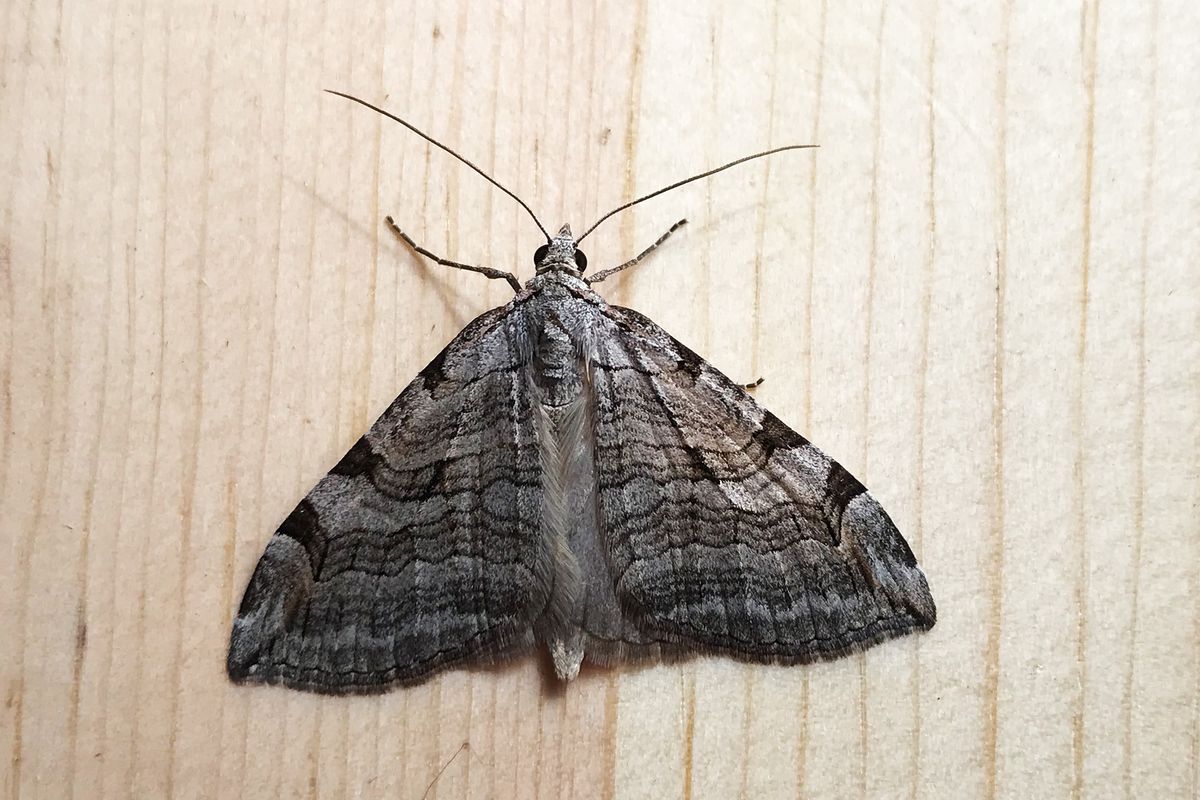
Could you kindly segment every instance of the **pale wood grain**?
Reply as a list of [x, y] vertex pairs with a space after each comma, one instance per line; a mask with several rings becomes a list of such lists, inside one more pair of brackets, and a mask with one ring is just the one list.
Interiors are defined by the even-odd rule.
[[[1200, 789], [1200, 84], [1200, 9], [1184, 0], [977, 3], [937, 1], [748, 5], [730, 2], [603, 4], [220, 4], [117, 1], [61, 5], [9, 0], [0, 27], [0, 556], [0, 784], [6, 797], [418, 797], [465, 741], [429, 797], [1195, 797]], [[783, 670], [711, 660], [637, 670], [589, 671], [562, 690], [534, 658], [498, 670], [462, 671], [384, 697], [339, 699], [228, 685], [222, 669], [230, 618], [268, 533], [423, 364], [471, 317], [508, 297], [507, 286], [417, 262], [385, 233], [384, 213], [440, 254], [529, 274], [537, 230], [513, 203], [418, 139], [319, 89], [349, 90], [396, 111], [467, 154], [526, 199], [551, 224], [583, 224], [636, 193], [770, 144], [818, 141], [822, 149], [755, 164], [628, 212], [587, 241], [594, 269], [620, 263], [684, 215], [693, 223], [648, 262], [604, 285], [610, 300], [639, 308], [739, 381], [766, 376], [758, 397], [870, 484], [920, 554], [940, 608], [937, 629], [836, 663]]]

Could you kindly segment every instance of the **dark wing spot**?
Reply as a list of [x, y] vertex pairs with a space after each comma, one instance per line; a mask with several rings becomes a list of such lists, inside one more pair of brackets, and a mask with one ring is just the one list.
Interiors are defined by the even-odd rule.
[[683, 350], [677, 363], [678, 369], [691, 377], [694, 383], [704, 370], [705, 362], [692, 352], [687, 350]]
[[763, 417], [760, 428], [752, 435], [753, 440], [760, 446], [768, 459], [776, 449], [794, 449], [808, 446], [809, 442], [805, 437], [790, 428], [769, 411], [764, 411]]
[[286, 536], [298, 542], [306, 550], [314, 576], [319, 574], [320, 566], [323, 561], [326, 542], [320, 526], [318, 514], [309, 501], [305, 498], [293, 511], [278, 528], [277, 534]]
[[703, 480], [713, 483], [719, 483], [721, 479], [714, 471], [707, 461], [704, 456], [703, 450], [684, 442], [682, 446], [696, 472]]
[[355, 477], [373, 472], [382, 461], [382, 457], [374, 451], [365, 435], [359, 439], [354, 445], [331, 470], [329, 474], [351, 477]]
[[837, 462], [832, 462], [826, 481], [826, 501], [832, 532], [835, 542], [840, 541], [841, 520], [846, 506], [856, 497], [866, 492], [865, 487]]
[[419, 373], [419, 377], [423, 379], [425, 389], [430, 392], [439, 384], [445, 380], [445, 376], [443, 368], [449, 346], [438, 353], [432, 361]]

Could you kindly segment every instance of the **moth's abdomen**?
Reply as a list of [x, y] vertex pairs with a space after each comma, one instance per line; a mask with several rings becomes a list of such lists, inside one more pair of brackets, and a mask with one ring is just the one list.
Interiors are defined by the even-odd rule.
[[530, 378], [537, 409], [536, 426], [543, 483], [541, 523], [542, 545], [552, 579], [551, 598], [538, 624], [539, 638], [548, 643], [559, 678], [570, 679], [577, 673], [585, 651], [580, 626], [586, 601], [582, 569], [573, 546], [588, 509], [594, 514], [594, 473], [591, 407], [583, 391], [582, 367], [571, 339], [556, 318], [550, 318], [537, 338]]

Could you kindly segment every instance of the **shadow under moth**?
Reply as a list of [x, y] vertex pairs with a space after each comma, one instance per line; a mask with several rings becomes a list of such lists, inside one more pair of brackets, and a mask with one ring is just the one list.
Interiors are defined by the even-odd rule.
[[[576, 244], [612, 214], [677, 186], [789, 146], [750, 156], [662, 189], [609, 212], [576, 240], [566, 224], [552, 237], [521, 200], [484, 174], [532, 215], [548, 240], [535, 253], [536, 275], [522, 286], [511, 273], [439, 259], [392, 226], [407, 245], [442, 264], [508, 280], [516, 293], [511, 301], [476, 318], [429, 364], [279, 526], [256, 566], [233, 624], [226, 668], [231, 678], [327, 693], [366, 693], [419, 682], [447, 668], [500, 661], [546, 645], [559, 679], [571, 680], [583, 661], [602, 665], [707, 652], [752, 662], [792, 664], [835, 658], [935, 624], [936, 611], [925, 577], [892, 520], [856, 478], [752, 399], [746, 391], [640, 313], [607, 303], [591, 285], [637, 262], [669, 235], [623, 265], [585, 278], [587, 259]], [[391, 114], [334, 91], [394, 119], [483, 174], [475, 165]]]

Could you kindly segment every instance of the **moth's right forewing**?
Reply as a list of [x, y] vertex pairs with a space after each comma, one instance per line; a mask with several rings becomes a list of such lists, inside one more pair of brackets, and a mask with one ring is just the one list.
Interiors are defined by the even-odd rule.
[[850, 473], [758, 405], [745, 391], [638, 312], [608, 306], [596, 347], [594, 374], [597, 410], [596, 449], [599, 504], [619, 595], [628, 613], [651, 635], [687, 648], [758, 661], [790, 663], [832, 658], [905, 633], [930, 628], [937, 617], [928, 586], [902, 536], [876, 502]]

